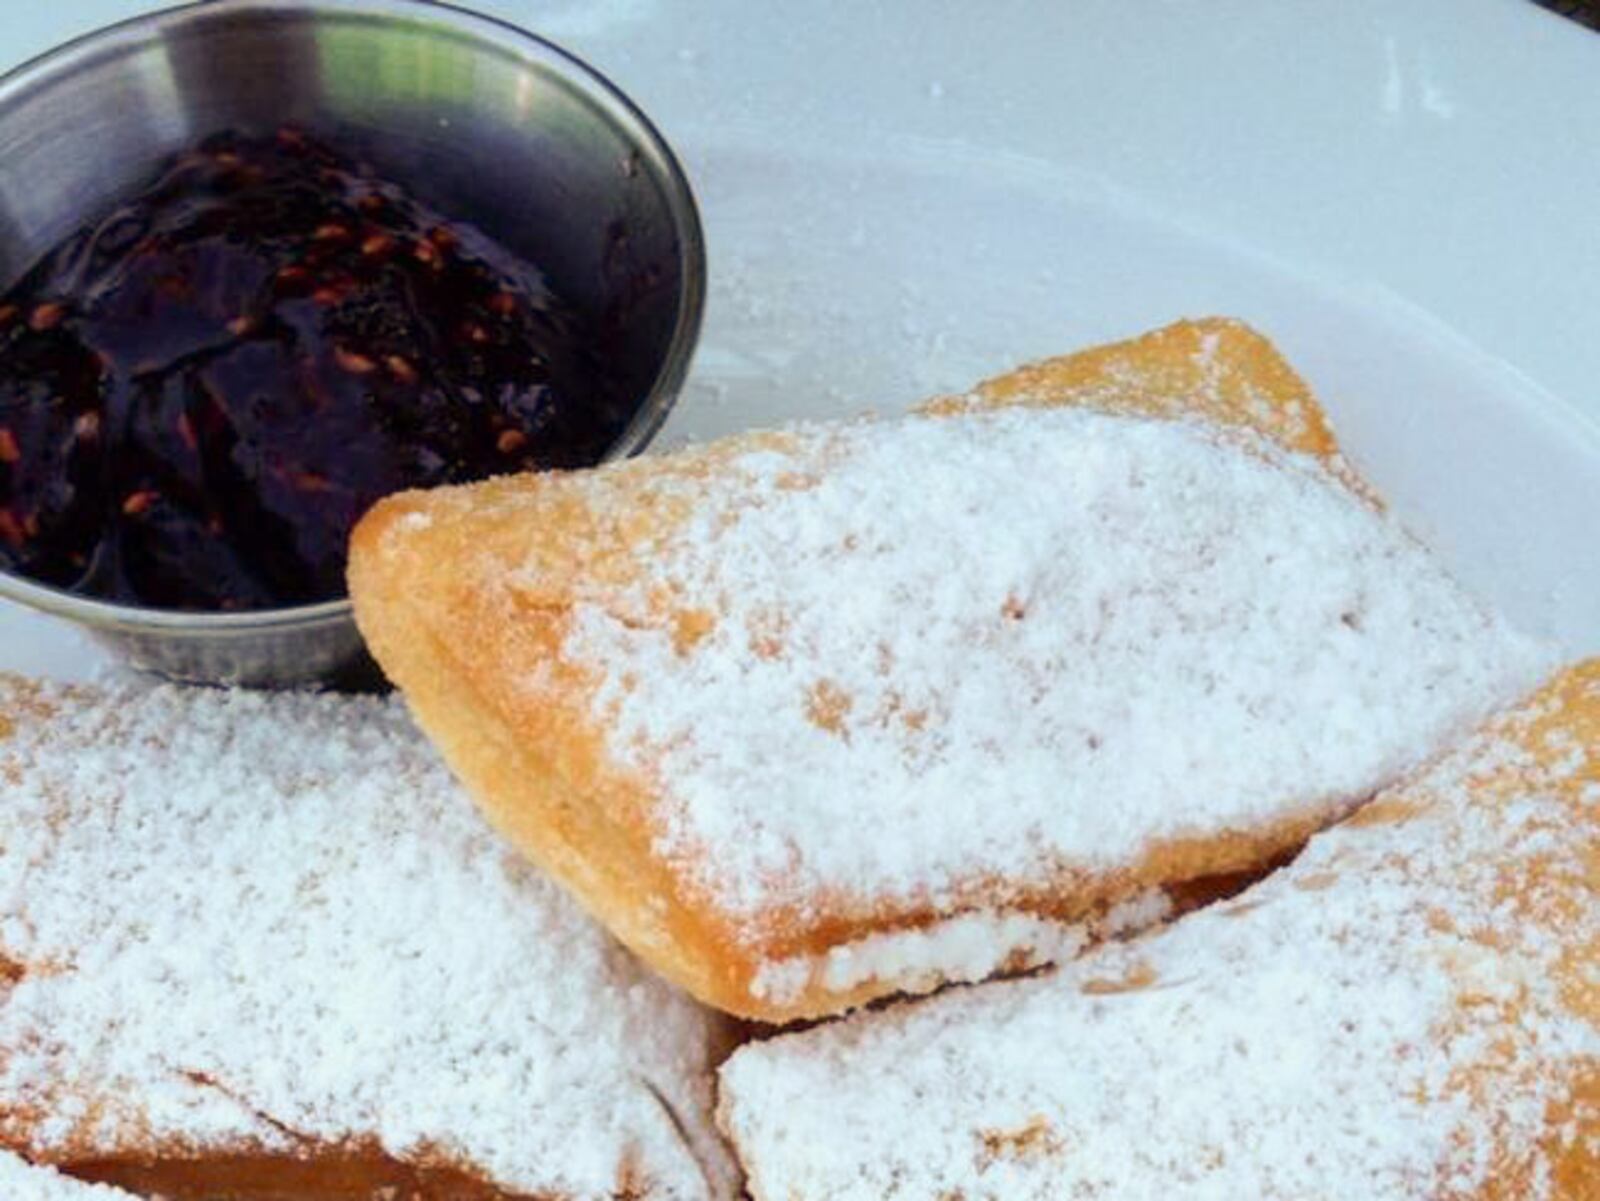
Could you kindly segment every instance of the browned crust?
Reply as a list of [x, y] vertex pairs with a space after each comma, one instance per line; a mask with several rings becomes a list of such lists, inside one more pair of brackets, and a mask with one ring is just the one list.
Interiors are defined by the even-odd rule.
[[384, 1196], [406, 1201], [557, 1201], [505, 1193], [468, 1174], [447, 1166], [430, 1167], [403, 1163], [372, 1149], [333, 1147], [309, 1150], [303, 1157], [246, 1152], [221, 1152], [200, 1157], [169, 1156], [154, 1152], [146, 1155], [80, 1159], [54, 1165], [67, 1174], [89, 1182], [112, 1185], [139, 1196], [161, 1197], [173, 1201], [367, 1201]]
[[1288, 450], [1316, 457], [1330, 473], [1369, 503], [1380, 504], [1378, 495], [1345, 459], [1326, 416], [1311, 390], [1268, 339], [1242, 323], [1224, 317], [1176, 322], [1138, 338], [1032, 363], [980, 384], [969, 397], [941, 398], [924, 405], [921, 411], [939, 414], [974, 408], [1081, 406], [1112, 414], [1172, 420], [1199, 420], [1218, 427], [1252, 431]]
[[[841, 1012], [897, 991], [894, 982], [872, 980], [844, 993], [813, 987], [784, 1002], [757, 999], [750, 990], [760, 966], [885, 933], [922, 929], [971, 911], [1021, 912], [1069, 923], [1094, 922], [1111, 906], [1154, 887], [1258, 872], [1364, 798], [1304, 807], [1276, 823], [1158, 845], [1120, 871], [1092, 876], [1065, 870], [1045, 880], [972, 879], [958, 889], [954, 906], [864, 904], [849, 895], [810, 897], [806, 917], [776, 910], [762, 915], [760, 935], [738, 926], [652, 850], [654, 783], [609, 762], [590, 710], [593, 674], [560, 654], [578, 586], [629, 581], [645, 568], [649, 546], [687, 517], [687, 502], [664, 486], [673, 481], [707, 479], [734, 454], [786, 439], [780, 432], [739, 435], [669, 458], [640, 460], [583, 477], [581, 489], [558, 475], [509, 477], [476, 486], [397, 495], [375, 506], [352, 536], [350, 584], [357, 620], [376, 658], [405, 694], [418, 720], [492, 820], [516, 845], [564, 884], [644, 960], [708, 1004], [747, 1018], [778, 1023]], [[1132, 340], [1024, 367], [982, 385], [969, 397], [935, 400], [922, 410], [934, 418], [979, 407], [1075, 405], [1113, 412], [1247, 428], [1293, 451], [1313, 455], [1357, 494], [1372, 495], [1343, 461], [1326, 420], [1310, 391], [1265, 338], [1235, 320], [1184, 321]], [[665, 597], [645, 619], [692, 631], [694, 614]], [[524, 582], [514, 590], [503, 585], [512, 571]]]

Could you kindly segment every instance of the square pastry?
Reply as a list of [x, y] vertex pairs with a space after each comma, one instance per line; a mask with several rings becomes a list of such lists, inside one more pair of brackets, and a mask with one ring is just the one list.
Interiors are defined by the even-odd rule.
[[1215, 1201], [1594, 1201], [1600, 1181], [1600, 659], [1581, 664], [1332, 831], [1317, 836], [1295, 863], [1243, 894], [1127, 944], [1106, 946], [1039, 979], [989, 984], [745, 1047], [723, 1068], [721, 1113], [759, 1201], [1066, 1198], [1178, 1198]]
[[710, 1120], [710, 1072], [730, 1043], [723, 1021], [644, 969], [568, 897], [493, 834], [397, 704], [386, 700], [159, 687], [152, 690], [65, 688], [0, 677], [0, 957], [0, 1145], [31, 1160], [164, 1198], [394, 1197], [481, 1201], [493, 1198], [733, 1198], [737, 1176]]
[[580, 472], [521, 476], [388, 498], [355, 531], [350, 576], [357, 617], [373, 651], [492, 820], [652, 965], [714, 1006], [772, 1023], [831, 1014], [884, 997], [1064, 960], [1109, 934], [1145, 928], [1186, 903], [1266, 868], [1534, 681], [1549, 659], [1470, 595], [1381, 506], [1344, 460], [1311, 393], [1263, 338], [1235, 322], [1211, 319], [1029, 367], [901, 418], [797, 426]]

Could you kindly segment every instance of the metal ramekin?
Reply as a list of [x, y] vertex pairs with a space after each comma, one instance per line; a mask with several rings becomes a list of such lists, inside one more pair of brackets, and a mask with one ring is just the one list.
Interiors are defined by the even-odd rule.
[[[353, 147], [382, 171], [404, 180], [442, 211], [472, 222], [544, 267], [564, 297], [638, 339], [640, 407], [607, 458], [641, 451], [665, 420], [689, 367], [704, 304], [705, 252], [695, 201], [677, 159], [646, 117], [605, 78], [561, 49], [509, 24], [429, 0], [210, 0], [137, 18], [72, 41], [0, 78], [0, 280], [14, 280], [47, 249], [149, 175], [161, 159], [225, 128], [269, 131], [291, 121]], [[77, 622], [139, 669], [189, 681], [271, 687], [360, 678], [366, 660], [348, 600], [244, 613], [197, 613], [157, 610], [97, 601], [0, 572], [0, 597]]]

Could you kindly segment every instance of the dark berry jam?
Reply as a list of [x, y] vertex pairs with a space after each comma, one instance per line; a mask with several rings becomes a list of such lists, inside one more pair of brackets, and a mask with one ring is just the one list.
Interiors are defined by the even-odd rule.
[[475, 479], [503, 472], [594, 463], [620, 435], [634, 407], [608, 368], [602, 340], [550, 290], [541, 272], [469, 225], [452, 222], [303, 132], [287, 129], [267, 138], [220, 134], [170, 163], [148, 187], [50, 253], [0, 301], [0, 567], [86, 595], [159, 608], [240, 610], [321, 601], [343, 595], [348, 532], [370, 504], [392, 491]]

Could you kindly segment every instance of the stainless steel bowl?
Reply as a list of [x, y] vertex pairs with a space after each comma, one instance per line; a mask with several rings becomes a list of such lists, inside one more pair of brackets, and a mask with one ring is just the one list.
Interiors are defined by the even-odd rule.
[[[546, 270], [559, 294], [579, 309], [624, 328], [635, 342], [640, 408], [608, 458], [637, 453], [661, 426], [683, 381], [698, 333], [704, 298], [705, 252], [693, 195], [672, 152], [643, 114], [607, 80], [566, 52], [514, 26], [429, 0], [210, 0], [127, 21], [74, 41], [0, 78], [0, 281], [14, 280], [51, 246], [143, 181], [163, 158], [223, 129], [270, 131], [286, 122], [298, 123], [351, 149], [443, 211], [477, 225]], [[364, 655], [347, 600], [250, 613], [193, 613], [156, 610], [95, 601], [0, 572], [0, 596], [78, 622], [140, 669], [190, 681], [281, 687], [360, 676]]]

